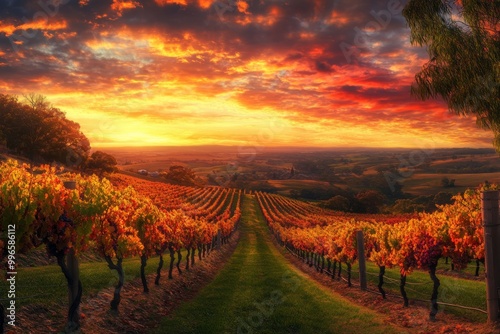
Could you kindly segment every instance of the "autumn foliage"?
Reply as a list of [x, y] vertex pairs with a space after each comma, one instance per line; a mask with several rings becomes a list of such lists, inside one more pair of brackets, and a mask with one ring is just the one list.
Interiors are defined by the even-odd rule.
[[[149, 257], [162, 254], [167, 248], [179, 252], [183, 247], [193, 254], [188, 260], [194, 266], [194, 253], [196, 249], [200, 258], [211, 250], [219, 233], [222, 241], [228, 240], [241, 216], [240, 209], [241, 192], [234, 189], [185, 187], [144, 181], [117, 175], [111, 180], [94, 176], [85, 176], [65, 173], [49, 166], [33, 167], [10, 160], [0, 165], [0, 215], [2, 231], [6, 231], [9, 225], [15, 224], [17, 252], [24, 252], [44, 244], [50, 256], [55, 256], [70, 285], [79, 281], [77, 276], [73, 277], [67, 261], [67, 257], [73, 257], [88, 249], [92, 249], [105, 259], [110, 269], [117, 271], [119, 277], [111, 307], [117, 310], [124, 278], [122, 264], [123, 258], [141, 256], [141, 272], [146, 292], [147, 284], [143, 269]], [[70, 320], [78, 326], [78, 308], [82, 287], [70, 308]], [[0, 241], [1, 253], [5, 254], [6, 238]], [[64, 186], [67, 178], [76, 183], [74, 187]]]
[[486, 188], [481, 187], [455, 196], [453, 204], [440, 206], [435, 213], [423, 213], [416, 216], [355, 215], [321, 209], [312, 205], [280, 196], [263, 193], [258, 193], [258, 200], [270, 228], [281, 241], [303, 251], [324, 255], [326, 259], [353, 264], [357, 259], [355, 232], [363, 229], [365, 238], [365, 251], [370, 259], [380, 266], [399, 267], [402, 274], [409, 274], [415, 269], [427, 270], [442, 257], [451, 257], [456, 269], [464, 268], [472, 259], [484, 260], [484, 245], [480, 205], [480, 192]]

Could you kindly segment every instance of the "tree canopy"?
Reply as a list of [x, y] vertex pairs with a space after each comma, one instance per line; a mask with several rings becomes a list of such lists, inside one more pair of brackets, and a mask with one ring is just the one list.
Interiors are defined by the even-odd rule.
[[85, 161], [85, 170], [92, 173], [95, 173], [101, 176], [105, 173], [114, 173], [117, 169], [116, 164], [117, 166], [117, 161], [115, 157], [107, 153], [100, 151], [96, 151]]
[[65, 113], [51, 105], [44, 96], [33, 94], [25, 95], [26, 103], [21, 103], [16, 96], [0, 94], [0, 141], [12, 152], [28, 158], [33, 161], [50, 162], [54, 161], [74, 166], [85, 160], [88, 155], [90, 148], [89, 140], [80, 130], [79, 124], [66, 118]]
[[175, 184], [181, 185], [192, 186], [196, 185], [196, 176], [193, 170], [189, 168], [182, 166], [178, 165], [174, 165], [169, 167], [169, 171], [162, 176], [169, 182]]
[[413, 45], [427, 46], [430, 59], [415, 76], [415, 81], [412, 87], [412, 93], [421, 99], [442, 98], [447, 102], [450, 111], [459, 115], [474, 115], [479, 126], [492, 130], [495, 136], [494, 145], [500, 151], [500, 2], [489, 0], [410, 0], [402, 11], [411, 30], [411, 41]]

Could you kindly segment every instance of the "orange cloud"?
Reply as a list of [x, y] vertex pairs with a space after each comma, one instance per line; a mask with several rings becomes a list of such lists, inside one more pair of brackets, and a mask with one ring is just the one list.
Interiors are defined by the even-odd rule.
[[27, 30], [31, 29], [35, 30], [52, 31], [66, 29], [67, 27], [67, 21], [61, 21], [51, 22], [41, 19], [43, 20], [32, 21], [16, 26], [12, 24], [8, 24], [0, 22], [0, 33], [4, 33], [7, 36], [11, 36], [15, 31], [20, 30]]
[[113, 0], [113, 2], [111, 6], [111, 9], [116, 12], [120, 16], [121, 16], [124, 10], [128, 10], [133, 9], [138, 7], [142, 7], [141, 3], [137, 1], [131, 0]]
[[248, 11], [249, 6], [248, 3], [242, 0], [241, 0], [237, 2], [237, 8], [239, 12], [247, 14], [251, 14]]
[[340, 27], [343, 26], [347, 25], [349, 23], [349, 19], [347, 16], [343, 16], [337, 11], [332, 11], [326, 23], [329, 24]]
[[160, 6], [164, 6], [170, 4], [176, 4], [184, 6], [187, 6], [187, 0], [155, 0], [156, 4], [157, 4]]
[[203, 9], [207, 9], [217, 0], [198, 0], [198, 5]]
[[[246, 15], [243, 17], [236, 17], [235, 22], [240, 25], [244, 25], [255, 24], [268, 27], [274, 25], [282, 14], [281, 10], [278, 7], [274, 6], [268, 10], [267, 15]], [[247, 3], [243, 1], [237, 2], [238, 11], [242, 13], [249, 14], [248, 9], [249, 8]]]

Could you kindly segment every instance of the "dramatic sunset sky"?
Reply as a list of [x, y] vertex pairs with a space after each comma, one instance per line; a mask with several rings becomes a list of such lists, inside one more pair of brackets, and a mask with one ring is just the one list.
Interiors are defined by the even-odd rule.
[[438, 147], [491, 147], [492, 134], [476, 128], [474, 119], [462, 119], [449, 113], [441, 101], [419, 101], [410, 96], [410, 85], [415, 74], [427, 58], [426, 49], [411, 47], [408, 30], [401, 11], [406, 1], [390, 0], [216, 0], [1, 0], [0, 5], [0, 93], [18, 94], [33, 92], [45, 95], [54, 105], [67, 113], [67, 117], [80, 123], [92, 146], [189, 145], [219, 144], [224, 145], [301, 146]]

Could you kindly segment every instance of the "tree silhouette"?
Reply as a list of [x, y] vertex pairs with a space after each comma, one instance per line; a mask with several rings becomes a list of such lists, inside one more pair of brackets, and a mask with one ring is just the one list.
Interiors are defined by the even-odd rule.
[[379, 213], [380, 209], [384, 202], [384, 198], [383, 194], [376, 190], [368, 190], [360, 192], [356, 195], [356, 199], [360, 201], [367, 213]]
[[194, 172], [190, 169], [186, 167], [178, 165], [172, 165], [167, 173], [163, 175], [166, 180], [174, 184], [191, 186], [196, 185], [196, 176]]
[[116, 171], [116, 167], [117, 163], [115, 157], [107, 153], [100, 151], [96, 151], [91, 155], [85, 163], [85, 170], [88, 172], [95, 173], [100, 176], [103, 176], [104, 173], [112, 173]]
[[32, 94], [25, 96], [27, 103], [20, 103], [17, 97], [0, 94], [0, 136], [6, 147], [14, 153], [24, 156], [33, 161], [48, 162], [56, 161], [67, 165], [85, 161], [90, 149], [90, 142], [81, 131], [79, 124], [66, 118], [65, 113], [54, 107], [41, 95]]

